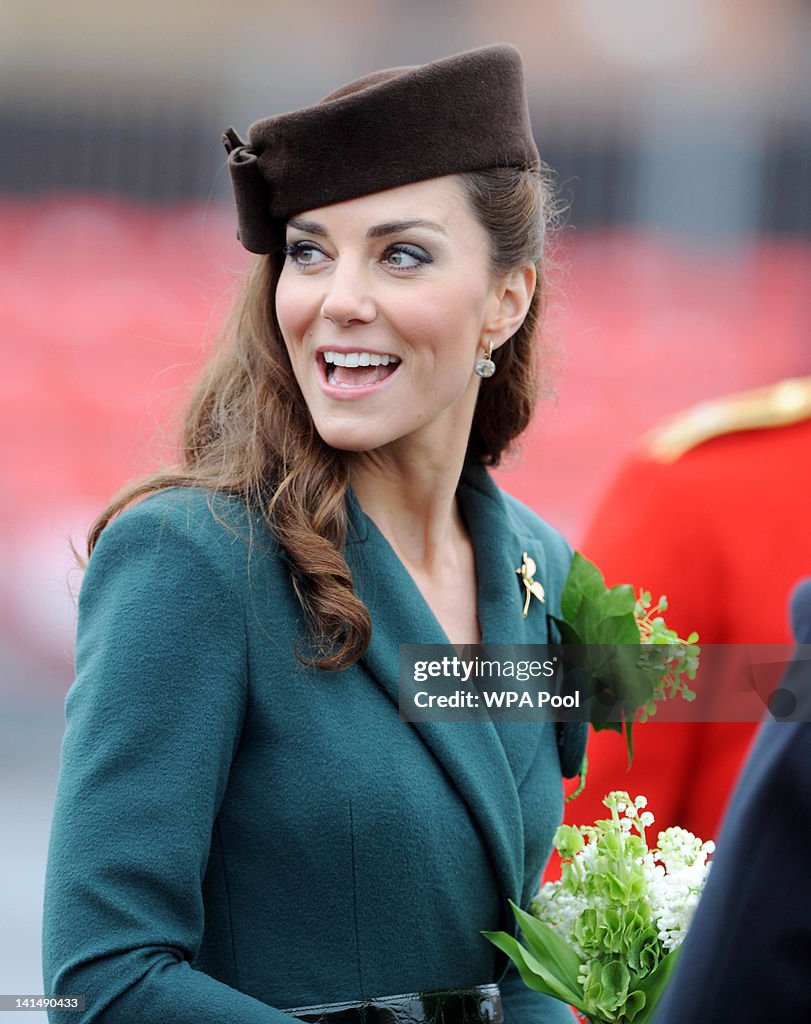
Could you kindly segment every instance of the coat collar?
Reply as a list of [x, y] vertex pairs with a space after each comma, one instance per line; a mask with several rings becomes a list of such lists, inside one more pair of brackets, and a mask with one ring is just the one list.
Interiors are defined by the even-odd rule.
[[[406, 726], [416, 729], [460, 793], [490, 849], [504, 898], [520, 902], [524, 859], [524, 834], [517, 784], [497, 727], [490, 721], [471, 723], [416, 722]], [[448, 638], [413, 580], [383, 535], [349, 492], [350, 532], [345, 552], [357, 592], [372, 613], [373, 627], [371, 641], [363, 660], [372, 676], [396, 704], [399, 698], [399, 644], [448, 644]], [[512, 527], [504, 498], [483, 467], [466, 466], [457, 493], [474, 545], [478, 582], [478, 611], [483, 643], [543, 643], [547, 640], [546, 613], [536, 602], [525, 620], [522, 616], [523, 590], [517, 571], [528, 540]], [[533, 553], [543, 579], [543, 555], [539, 549]]]

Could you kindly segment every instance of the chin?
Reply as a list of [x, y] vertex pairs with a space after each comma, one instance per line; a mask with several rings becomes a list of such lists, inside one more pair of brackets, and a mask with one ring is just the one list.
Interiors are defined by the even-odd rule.
[[381, 438], [358, 426], [346, 429], [330, 428], [321, 429], [316, 423], [316, 429], [323, 442], [330, 447], [340, 451], [361, 453], [371, 451], [386, 443], [390, 438]]

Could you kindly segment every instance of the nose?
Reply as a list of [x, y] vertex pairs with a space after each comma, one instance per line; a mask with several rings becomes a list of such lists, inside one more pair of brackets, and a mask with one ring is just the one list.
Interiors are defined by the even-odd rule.
[[348, 326], [354, 323], [370, 323], [376, 318], [376, 307], [368, 286], [368, 281], [362, 270], [348, 260], [337, 260], [333, 272], [329, 277], [327, 288], [320, 311], [322, 317], [340, 326]]

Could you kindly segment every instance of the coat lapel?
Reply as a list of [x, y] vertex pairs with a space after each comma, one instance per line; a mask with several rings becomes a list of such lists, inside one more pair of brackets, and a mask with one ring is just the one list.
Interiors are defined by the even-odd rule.
[[[416, 729], [459, 792], [488, 845], [503, 894], [506, 913], [507, 898], [520, 902], [524, 857], [524, 833], [517, 784], [497, 727], [490, 721], [470, 723], [415, 722], [404, 726]], [[449, 644], [448, 638], [404, 566], [373, 522], [362, 511], [353, 494], [349, 496], [350, 533], [345, 552], [357, 592], [372, 613], [373, 629], [370, 645], [363, 660], [374, 679], [397, 705], [399, 698], [399, 644]], [[531, 636], [522, 615], [523, 596], [520, 580], [515, 571], [521, 560], [522, 540], [509, 532], [503, 498], [484, 469], [467, 469], [459, 490], [460, 504], [473, 539], [477, 564], [479, 617], [484, 643], [544, 642], [546, 638], [545, 616], [539, 607], [533, 621], [544, 620], [543, 635]]]
[[538, 541], [524, 535], [512, 524], [503, 495], [483, 467], [467, 465], [458, 492], [460, 501], [473, 541], [476, 558], [478, 582], [477, 596], [479, 620], [484, 644], [542, 644], [548, 641], [546, 609], [534, 596], [531, 600], [527, 616], [523, 615], [525, 591], [518, 573], [524, 551], [530, 554], [537, 566], [537, 581], [548, 583], [545, 554]]

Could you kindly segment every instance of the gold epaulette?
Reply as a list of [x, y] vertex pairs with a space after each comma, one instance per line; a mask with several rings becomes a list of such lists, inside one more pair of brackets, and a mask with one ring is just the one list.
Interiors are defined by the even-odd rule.
[[647, 455], [657, 461], [664, 463], [675, 461], [691, 449], [710, 439], [734, 432], [767, 428], [795, 423], [811, 416], [811, 377], [787, 379], [778, 383], [700, 403], [663, 422], [644, 437], [642, 443]]

